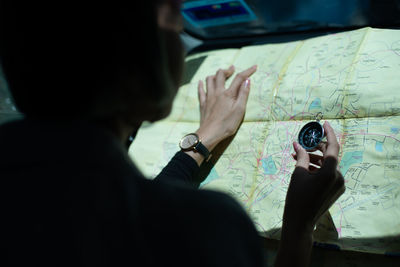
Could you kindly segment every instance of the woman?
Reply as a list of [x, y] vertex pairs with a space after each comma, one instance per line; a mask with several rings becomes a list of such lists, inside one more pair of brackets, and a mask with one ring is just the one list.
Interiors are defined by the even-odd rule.
[[[253, 224], [241, 207], [230, 196], [205, 190], [196, 190], [194, 180], [201, 164], [216, 146], [236, 133], [244, 116], [250, 85], [250, 77], [256, 70], [256, 65], [236, 75], [230, 87], [225, 89], [225, 80], [234, 74], [234, 66], [206, 78], [206, 84], [199, 83], [201, 122], [196, 134], [201, 141], [201, 147], [184, 138], [182, 142], [183, 151], [179, 151], [154, 181], [146, 180], [128, 157], [125, 145], [128, 138], [143, 121], [156, 121], [168, 115], [182, 76], [183, 62], [183, 51], [179, 36], [181, 29], [180, 2], [171, 0], [147, 1], [131, 4], [122, 1], [86, 3], [25, 3], [3, 0], [0, 7], [1, 29], [1, 60], [9, 85], [17, 106], [26, 118], [0, 126], [1, 193], [4, 224], [1, 242], [4, 265], [120, 265], [137, 264], [144, 266], [263, 266], [262, 247]], [[343, 177], [336, 170], [339, 147], [332, 128], [326, 123], [327, 142], [320, 146], [323, 156], [310, 158], [306, 151], [294, 142], [297, 164], [288, 190], [283, 220], [282, 239], [276, 262], [276, 266], [307, 266], [312, 246], [312, 232], [318, 219], [344, 191]], [[322, 166], [318, 172], [310, 172], [310, 162]]]

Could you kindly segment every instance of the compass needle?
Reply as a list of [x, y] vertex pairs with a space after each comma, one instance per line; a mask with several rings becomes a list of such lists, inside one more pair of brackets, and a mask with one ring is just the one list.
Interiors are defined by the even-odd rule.
[[316, 147], [317, 147], [323, 138], [324, 132], [322, 125], [318, 122], [322, 119], [322, 114], [320, 111], [316, 116], [316, 121], [313, 121], [308, 123], [300, 130], [298, 138], [299, 140], [299, 144], [304, 148], [307, 150], [312, 150]]

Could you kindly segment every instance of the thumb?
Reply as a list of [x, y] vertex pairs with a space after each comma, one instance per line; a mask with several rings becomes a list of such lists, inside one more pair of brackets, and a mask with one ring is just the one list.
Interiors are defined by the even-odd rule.
[[302, 167], [306, 169], [307, 171], [309, 168], [310, 160], [309, 155], [303, 147], [296, 142], [293, 142], [293, 146], [296, 153], [297, 154], [297, 158], [296, 167]]

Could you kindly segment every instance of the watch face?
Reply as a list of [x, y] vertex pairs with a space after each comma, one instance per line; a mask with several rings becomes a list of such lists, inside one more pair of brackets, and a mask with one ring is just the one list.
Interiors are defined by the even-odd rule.
[[192, 148], [197, 144], [199, 139], [197, 135], [193, 134], [189, 134], [185, 136], [184, 136], [180, 142], [180, 148], [184, 150]]
[[322, 140], [324, 136], [324, 132], [323, 128], [320, 123], [316, 122], [310, 122], [305, 125], [300, 131], [298, 139], [299, 139], [299, 144], [304, 148], [307, 150], [314, 149]]

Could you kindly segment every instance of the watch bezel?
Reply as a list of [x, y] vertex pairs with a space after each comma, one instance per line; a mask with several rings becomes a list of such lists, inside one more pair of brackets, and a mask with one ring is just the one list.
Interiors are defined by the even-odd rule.
[[[184, 151], [188, 151], [195, 150], [195, 148], [200, 141], [199, 136], [195, 133], [190, 133], [188, 134], [187, 134], [183, 137], [182, 138], [179, 143], [179, 147]], [[188, 147], [183, 147], [182, 145], [184, 141], [185, 140], [190, 136], [194, 136], [196, 139], [196, 141]]]

